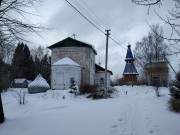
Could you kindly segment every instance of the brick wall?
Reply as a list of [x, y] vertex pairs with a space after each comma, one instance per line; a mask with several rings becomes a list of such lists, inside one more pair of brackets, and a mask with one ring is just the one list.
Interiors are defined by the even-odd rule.
[[92, 49], [88, 47], [61, 47], [57, 48], [53, 48], [52, 50], [52, 54], [51, 63], [52, 64], [65, 57], [69, 57], [70, 58], [77, 63], [83, 67], [81, 76], [82, 78], [81, 84], [91, 84], [92, 75], [95, 74], [95, 55]]

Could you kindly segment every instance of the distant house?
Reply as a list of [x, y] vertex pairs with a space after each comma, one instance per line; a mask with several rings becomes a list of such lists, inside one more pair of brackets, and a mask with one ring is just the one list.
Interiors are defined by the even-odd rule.
[[131, 49], [131, 45], [128, 45], [127, 53], [126, 56], [125, 60], [126, 64], [123, 72], [123, 82], [126, 84], [136, 84], [137, 82], [137, 75], [139, 75], [139, 73], [138, 73], [136, 68], [134, 64], [135, 59], [134, 59]]
[[[99, 65], [95, 64], [96, 79], [95, 83], [101, 86], [104, 86], [105, 84], [105, 69]], [[110, 79], [111, 75], [113, 75], [112, 71], [108, 70], [107, 71], [107, 85], [110, 86]]]
[[[93, 45], [85, 42], [83, 42], [69, 37], [48, 47], [52, 51], [51, 60], [51, 87], [54, 89], [68, 89], [69, 85], [72, 80], [76, 82], [78, 86], [87, 84], [92, 85], [99, 83], [100, 83], [100, 78], [102, 78], [103, 77], [98, 77], [95, 66], [95, 55], [97, 55], [97, 53]], [[65, 63], [62, 64], [62, 60], [63, 62], [65, 57], [66, 58], [68, 62], [70, 59], [73, 64]], [[109, 77], [108, 81], [109, 79], [110, 81], [110, 75]], [[106, 75], [103, 72], [104, 76]], [[110, 82], [107, 83], [110, 84]]]
[[19, 79], [14, 79], [14, 81], [12, 83], [12, 87], [17, 88], [27, 88], [29, 83], [27, 82], [29, 81], [25, 78], [21, 78]]
[[155, 86], [161, 86], [168, 87], [169, 85], [169, 75], [168, 62], [167, 62], [163, 60], [155, 60], [151, 62], [146, 65], [146, 69], [147, 77], [148, 85]]

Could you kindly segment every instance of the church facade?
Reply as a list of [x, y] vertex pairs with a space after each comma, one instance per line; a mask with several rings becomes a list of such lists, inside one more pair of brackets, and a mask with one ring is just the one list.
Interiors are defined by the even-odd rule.
[[[95, 57], [97, 54], [96, 50], [94, 49], [93, 45], [68, 37], [69, 38], [67, 38], [48, 47], [52, 51], [51, 60], [51, 64], [53, 68], [53, 64], [66, 57], [67, 58], [71, 59], [75, 64], [76, 62], [79, 66], [80, 64], [81, 70], [80, 77], [74, 77], [74, 78], [76, 82], [81, 82], [77, 85], [82, 85], [87, 84], [91, 85], [98, 84], [99, 86], [99, 80], [97, 80], [96, 67], [97, 67], [95, 63]], [[59, 87], [55, 84], [60, 83], [58, 84], [65, 82], [71, 82], [72, 78], [69, 74], [70, 73], [66, 73], [64, 76], [69, 79], [64, 80], [63, 78], [59, 80], [58, 77], [63, 75], [66, 69], [62, 70], [62, 66], [63, 66], [61, 63], [61, 68], [57, 68], [57, 66], [55, 71], [52, 67], [51, 76], [51, 85], [53, 89], [62, 89], [62, 87]], [[68, 67], [72, 66], [71, 64], [72, 62], [68, 63], [68, 62], [64, 64], [65, 67], [65, 64], [68, 71]], [[110, 72], [109, 70], [108, 73], [112, 74], [111, 70]], [[80, 78], [80, 80], [77, 80], [77, 78]], [[55, 76], [54, 74], [56, 74], [56, 78]], [[100, 79], [102, 80], [102, 76]], [[64, 85], [62, 84], [61, 84], [61, 86]]]

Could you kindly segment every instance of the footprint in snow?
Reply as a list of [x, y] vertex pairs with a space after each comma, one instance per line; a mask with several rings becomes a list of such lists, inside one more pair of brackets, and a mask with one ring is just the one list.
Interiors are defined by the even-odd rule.
[[155, 132], [153, 130], [149, 130], [149, 134], [150, 132], [151, 134]]
[[122, 121], [121, 117], [119, 120], [118, 118], [118, 121]]
[[110, 128], [117, 128], [118, 126], [119, 125], [114, 125]]

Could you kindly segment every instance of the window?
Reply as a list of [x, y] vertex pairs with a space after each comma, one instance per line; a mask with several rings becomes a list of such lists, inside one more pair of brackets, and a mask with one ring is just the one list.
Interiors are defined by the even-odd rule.
[[70, 78], [70, 83], [73, 84], [75, 83], [74, 77]]
[[100, 85], [104, 84], [104, 78], [100, 78]]

